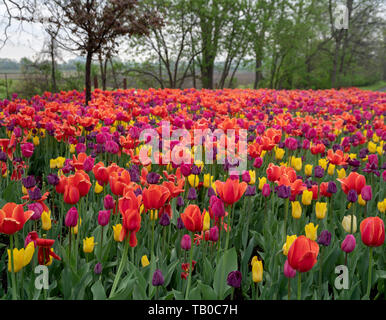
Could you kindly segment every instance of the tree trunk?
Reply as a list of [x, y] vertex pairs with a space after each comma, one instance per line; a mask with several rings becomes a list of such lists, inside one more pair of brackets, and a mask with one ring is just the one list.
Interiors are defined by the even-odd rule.
[[50, 50], [51, 60], [51, 73], [52, 87], [52, 91], [55, 92], [57, 91], [56, 76], [55, 60], [54, 43], [54, 38], [51, 38], [51, 46]]
[[87, 52], [86, 60], [85, 73], [85, 91], [86, 89], [85, 96], [85, 104], [88, 105], [88, 104], [91, 100], [91, 72], [92, 56], [92, 52], [88, 51], [90, 52]]
[[206, 89], [213, 89], [213, 83], [214, 65], [214, 61], [211, 57], [207, 56], [204, 55], [201, 67], [202, 87]]
[[258, 88], [259, 83], [262, 79], [262, 74], [261, 70], [262, 62], [260, 57], [256, 56], [255, 61], [255, 77], [254, 84], [253, 88], [256, 89]]
[[336, 87], [337, 83], [337, 69], [339, 54], [340, 41], [336, 39], [335, 48], [333, 63], [333, 67], [331, 79], [331, 87], [334, 88]]

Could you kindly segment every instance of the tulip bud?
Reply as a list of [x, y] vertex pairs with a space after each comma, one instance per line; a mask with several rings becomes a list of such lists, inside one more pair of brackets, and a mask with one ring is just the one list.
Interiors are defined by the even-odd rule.
[[348, 234], [343, 241], [341, 245], [342, 252], [343, 251], [347, 253], [348, 253], [352, 252], [355, 249], [356, 245], [356, 241], [355, 237], [351, 234]]
[[245, 183], [249, 183], [251, 179], [251, 177], [249, 173], [249, 171], [244, 171], [242, 175], [242, 181], [247, 182]]
[[168, 226], [170, 223], [170, 218], [168, 214], [167, 213], [163, 213], [161, 217], [160, 216], [159, 224], [163, 226]]
[[358, 200], [358, 196], [356, 190], [352, 189], [350, 190], [349, 191], [347, 195], [347, 200], [350, 202], [354, 203]]
[[326, 215], [327, 209], [327, 203], [325, 202], [316, 202], [315, 208], [316, 214], [317, 219], [324, 219]]
[[68, 227], [74, 227], [77, 225], [78, 217], [79, 216], [78, 213], [77, 209], [74, 207], [73, 207], [68, 210], [68, 211], [65, 218], [65, 225]]
[[253, 165], [255, 168], [259, 168], [261, 167], [263, 163], [263, 159], [260, 157], [259, 157], [255, 159]]
[[206, 231], [209, 230], [210, 226], [210, 216], [208, 211], [205, 211], [204, 216], [203, 222], [203, 226], [202, 231]]
[[329, 245], [331, 241], [331, 233], [327, 230], [323, 230], [320, 234], [317, 240], [317, 242], [319, 245], [328, 246], [330, 246]]
[[120, 242], [120, 235], [122, 228], [122, 224], [117, 224], [113, 226], [114, 237], [114, 241], [119, 242]]
[[372, 189], [370, 185], [366, 185], [366, 186], [362, 188], [361, 192], [361, 196], [364, 201], [370, 201], [372, 198]]
[[114, 208], [115, 206], [115, 202], [113, 198], [110, 194], [107, 194], [104, 199], [104, 206], [106, 210], [110, 210]]
[[50, 212], [48, 212], [44, 211], [41, 216], [42, 225], [42, 229], [47, 231], [51, 229], [51, 223]]
[[293, 201], [291, 202], [292, 210], [292, 217], [295, 219], [299, 219], [301, 217], [302, 213], [302, 208], [299, 202], [300, 201]]
[[219, 230], [217, 226], [213, 226], [215, 227], [210, 228], [209, 233], [209, 240], [213, 242], [217, 242], [219, 237]]
[[291, 267], [288, 262], [288, 258], [285, 262], [284, 267], [284, 273], [285, 277], [290, 278], [294, 278], [296, 275], [296, 270]]
[[187, 199], [190, 200], [196, 200], [197, 198], [197, 194], [196, 189], [192, 187], [192, 188], [189, 189]]
[[305, 167], [305, 172], [306, 176], [310, 177], [312, 174], [312, 172], [313, 166], [309, 164], [308, 163]]
[[335, 182], [333, 181], [329, 181], [328, 183], [327, 192], [333, 194], [337, 192], [337, 187]]
[[110, 210], [100, 210], [98, 216], [98, 224], [102, 226], [106, 226], [109, 222], [110, 216], [111, 215]]
[[210, 199], [210, 206], [211, 210], [215, 216], [217, 218], [225, 216], [225, 209], [223, 201], [215, 196], [212, 196]]
[[227, 284], [232, 287], [237, 288], [239, 288], [241, 284], [242, 276], [240, 271], [233, 271], [229, 273], [227, 277]]
[[145, 267], [149, 265], [150, 263], [148, 259], [147, 255], [143, 255], [141, 258], [141, 261], [142, 267]]
[[257, 259], [256, 255], [252, 260], [252, 279], [254, 283], [258, 283], [262, 281], [263, 279], [263, 265], [261, 260], [257, 260]]
[[352, 215], [348, 215], [343, 218], [342, 223], [343, 229], [348, 233], [355, 233], [357, 230], [357, 219], [355, 215], [353, 217], [353, 224], [352, 229], [354, 230], [351, 230], [351, 225]]
[[99, 261], [95, 266], [94, 269], [94, 273], [98, 275], [102, 273], [102, 265]]
[[267, 183], [265, 183], [262, 188], [262, 195], [267, 198], [267, 196], [268, 198], [271, 192], [270, 185]]
[[183, 222], [181, 218], [179, 216], [177, 219], [177, 228], [180, 230], [184, 228], [185, 227]]
[[161, 270], [157, 269], [157, 271], [156, 269], [153, 275], [152, 281], [152, 285], [154, 286], [160, 286], [164, 284], [164, 278], [162, 274]]
[[191, 248], [191, 239], [190, 235], [186, 234], [182, 237], [181, 242], [181, 248], [184, 250], [190, 250]]

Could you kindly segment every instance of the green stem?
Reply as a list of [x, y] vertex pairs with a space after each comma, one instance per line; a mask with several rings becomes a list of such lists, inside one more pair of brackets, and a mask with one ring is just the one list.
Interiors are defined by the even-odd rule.
[[371, 282], [372, 270], [372, 257], [373, 247], [370, 247], [369, 254], [369, 265], [368, 278], [368, 282], [366, 296], [370, 301]]
[[319, 285], [320, 295], [320, 299], [322, 299], [322, 267], [323, 259], [322, 261], [323, 255], [322, 256], [323, 251], [321, 247], [320, 253], [319, 264], [320, 262], [319, 275]]
[[124, 250], [119, 267], [115, 277], [111, 292], [110, 293], [109, 298], [111, 298], [114, 294], [115, 293], [118, 282], [123, 271], [124, 266], [127, 259], [129, 243], [129, 242], [126, 238], [125, 243]]
[[284, 227], [283, 242], [285, 242], [287, 233], [287, 220], [289, 205], [289, 198], [286, 198], [285, 203], [285, 210], [284, 223]]
[[193, 235], [191, 238], [191, 242], [190, 257], [189, 272], [188, 278], [188, 282], [186, 290], [185, 300], [188, 300], [191, 283], [192, 271], [192, 270], [193, 250], [194, 246], [193, 240], [194, 234]]
[[228, 219], [227, 232], [226, 236], [225, 251], [228, 249], [230, 234], [231, 226], [230, 228], [231, 223], [231, 219], [233, 215], [235, 204], [233, 204], [231, 210], [231, 211], [228, 215]]
[[298, 289], [297, 300], [301, 300], [301, 272], [298, 272]]
[[17, 300], [17, 287], [15, 274], [14, 269], [14, 235], [10, 235], [10, 239], [11, 255], [11, 271], [12, 289], [12, 298], [13, 300]]

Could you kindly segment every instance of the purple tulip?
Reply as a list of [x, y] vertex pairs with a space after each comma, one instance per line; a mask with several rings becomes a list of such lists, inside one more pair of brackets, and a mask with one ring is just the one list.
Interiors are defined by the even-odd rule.
[[154, 286], [160, 286], [164, 284], [164, 278], [162, 274], [161, 270], [157, 269], [157, 271], [156, 269], [153, 275], [152, 281], [152, 285]]
[[372, 198], [372, 189], [370, 185], [366, 185], [366, 186], [362, 188], [361, 193], [362, 199], [366, 201], [370, 201]]
[[22, 178], [22, 182], [23, 186], [27, 189], [31, 189], [32, 188], [36, 185], [36, 181], [34, 177], [35, 176], [27, 176], [29, 177]]
[[191, 248], [191, 239], [190, 235], [186, 234], [181, 238], [181, 248], [184, 250], [190, 250]]
[[111, 214], [110, 210], [100, 210], [98, 216], [98, 224], [102, 226], [102, 227], [108, 225], [110, 218]]
[[296, 270], [292, 268], [288, 262], [288, 258], [285, 262], [284, 267], [284, 273], [285, 277], [290, 278], [294, 278], [296, 275]]
[[31, 190], [32, 189], [28, 190], [29, 199], [33, 201], [37, 201], [37, 200], [41, 199], [42, 196], [41, 191], [38, 187], [35, 187], [35, 188]]
[[157, 173], [155, 172], [151, 172], [147, 174], [146, 179], [149, 184], [156, 184], [158, 183], [161, 176]]
[[277, 193], [278, 197], [284, 199], [289, 198], [291, 194], [291, 188], [290, 186], [280, 185], [275, 188]]
[[252, 196], [256, 195], [256, 186], [247, 186], [246, 193], [245, 191], [245, 196]]
[[187, 199], [190, 200], [196, 200], [197, 198], [197, 193], [195, 188], [191, 187], [188, 192], [188, 194]]
[[168, 226], [170, 223], [170, 218], [168, 214], [167, 213], [163, 213], [159, 220], [159, 224], [163, 226]]
[[316, 166], [314, 172], [314, 176], [317, 178], [322, 178], [324, 175], [324, 169], [320, 166]]
[[110, 194], [107, 194], [104, 199], [104, 207], [106, 210], [110, 210], [114, 208], [115, 206], [115, 202], [113, 198]]
[[353, 203], [357, 201], [358, 197], [356, 190], [352, 189], [350, 190], [349, 191], [347, 195], [347, 199], [348, 201]]
[[242, 276], [240, 271], [236, 270], [229, 273], [227, 277], [227, 284], [232, 287], [237, 288], [239, 288], [241, 284]]
[[262, 189], [262, 195], [267, 198], [267, 196], [268, 198], [271, 192], [270, 186], [267, 182], [266, 185], [265, 183]]
[[219, 230], [217, 226], [215, 226], [209, 229], [209, 240], [215, 242], [217, 242], [219, 237]]
[[32, 210], [34, 213], [31, 217], [30, 219], [32, 220], [36, 220], [40, 219], [43, 212], [43, 206], [39, 203], [37, 203], [27, 204], [28, 210]]
[[68, 227], [74, 227], [77, 225], [78, 219], [78, 212], [76, 208], [77, 207], [73, 207], [68, 210], [68, 211], [65, 218], [65, 225]]
[[55, 186], [59, 183], [59, 177], [56, 175], [51, 173], [47, 175], [47, 180], [48, 184]]
[[320, 234], [317, 240], [317, 242], [319, 245], [328, 246], [330, 245], [331, 239], [331, 233], [327, 230], [323, 230]]
[[179, 216], [177, 219], [177, 228], [180, 230], [184, 228], [185, 228], [184, 224], [181, 218]]
[[217, 218], [225, 216], [225, 209], [223, 201], [216, 196], [212, 196], [210, 199], [209, 204], [210, 207], [212, 212]]
[[102, 273], [102, 265], [99, 261], [95, 266], [94, 269], [94, 273], [98, 275]]
[[356, 241], [355, 237], [351, 234], [348, 234], [343, 241], [341, 245], [342, 252], [343, 251], [347, 253], [348, 253], [352, 252], [355, 249], [356, 245]]
[[94, 165], [95, 159], [91, 157], [87, 157], [85, 161], [84, 162], [83, 166], [84, 170], [88, 172], [92, 170]]

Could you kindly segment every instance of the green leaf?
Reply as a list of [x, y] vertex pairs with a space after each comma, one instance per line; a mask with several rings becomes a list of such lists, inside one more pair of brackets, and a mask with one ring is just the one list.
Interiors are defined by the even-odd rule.
[[91, 288], [91, 290], [93, 294], [93, 300], [106, 300], [107, 297], [106, 296], [105, 290], [102, 284], [101, 280], [99, 280], [93, 284]]
[[200, 281], [198, 283], [198, 289], [199, 287], [202, 295], [202, 299], [207, 300], [216, 300], [216, 294], [213, 288], [205, 284]]
[[218, 299], [223, 300], [224, 298], [225, 286], [230, 287], [226, 283], [227, 277], [230, 272], [238, 270], [237, 257], [235, 248], [231, 248], [226, 251], [221, 257], [215, 271], [213, 287]]
[[201, 300], [200, 288], [196, 287], [190, 291], [189, 296], [189, 300]]
[[378, 279], [386, 279], [386, 271], [384, 270], [375, 270], [375, 277]]

